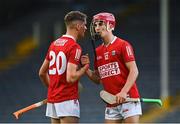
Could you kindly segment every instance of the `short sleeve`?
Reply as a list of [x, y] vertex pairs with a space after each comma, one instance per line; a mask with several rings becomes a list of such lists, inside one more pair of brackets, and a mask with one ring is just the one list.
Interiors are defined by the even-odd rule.
[[68, 62], [78, 65], [80, 63], [80, 59], [82, 52], [82, 50], [80, 46], [76, 45], [72, 46], [70, 49], [69, 58]]
[[129, 43], [125, 41], [123, 44], [122, 49], [122, 55], [125, 62], [135, 61], [135, 57], [134, 52], [132, 47]]

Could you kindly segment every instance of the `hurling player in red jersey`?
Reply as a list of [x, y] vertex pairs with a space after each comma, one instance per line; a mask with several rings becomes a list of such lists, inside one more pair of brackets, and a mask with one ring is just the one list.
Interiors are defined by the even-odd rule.
[[54, 41], [53, 41], [49, 47], [46, 57], [39, 71], [39, 76], [41, 80], [48, 88], [48, 100], [46, 112], [46, 116], [51, 117], [51, 122], [54, 123], [76, 123], [79, 121], [80, 115], [80, 110], [78, 98], [79, 98], [78, 91], [78, 81], [80, 78], [85, 72], [89, 67], [89, 65], [87, 64], [80, 68], [79, 68], [81, 53], [82, 50], [80, 46], [76, 41], [83, 37], [86, 30], [87, 29], [86, 24], [86, 20], [87, 16], [83, 13], [78, 11], [72, 11], [68, 13], [67, 13], [64, 19], [66, 26], [66, 34], [61, 36], [61, 37]]
[[[95, 53], [96, 53], [95, 64], [95, 70], [93, 71], [89, 69], [86, 72], [87, 76], [96, 83], [101, 83], [106, 91], [112, 94], [116, 95], [116, 104], [112, 105], [107, 104], [105, 112], [105, 123], [118, 123], [122, 122], [129, 123], [139, 123], [139, 117], [142, 113], [141, 106], [141, 102], [133, 102], [123, 103], [127, 97], [134, 98], [140, 98], [139, 93], [136, 84], [136, 80], [138, 76], [138, 71], [132, 46], [126, 41], [118, 37], [114, 36], [112, 32], [115, 27], [115, 18], [113, 14], [104, 12], [94, 15], [91, 26], [91, 35], [94, 39], [95, 35], [97, 35], [102, 39], [103, 43], [97, 47]], [[86, 54], [81, 57], [81, 64], [89, 63], [89, 58]]]

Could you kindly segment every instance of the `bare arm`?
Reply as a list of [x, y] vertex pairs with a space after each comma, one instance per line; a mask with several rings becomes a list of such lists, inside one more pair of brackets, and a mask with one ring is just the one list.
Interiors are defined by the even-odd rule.
[[48, 87], [49, 85], [49, 80], [48, 71], [49, 65], [49, 61], [45, 59], [39, 71], [39, 76], [42, 82]]
[[67, 68], [67, 77], [66, 75], [67, 82], [73, 83], [74, 82], [80, 78], [86, 71], [89, 67], [89, 64], [84, 65], [83, 67], [78, 70], [78, 66], [77, 65], [72, 63], [68, 63]]
[[97, 71], [93, 71], [89, 69], [86, 71], [86, 73], [90, 80], [92, 80], [94, 83], [99, 84], [101, 82], [100, 77]]
[[134, 61], [126, 63], [126, 65], [129, 71], [129, 74], [125, 85], [122, 90], [122, 91], [127, 93], [127, 91], [128, 93], [130, 89], [133, 85], [137, 78], [139, 73], [138, 70], [137, 66], [135, 62], [136, 61]]
[[[91, 71], [93, 70], [88, 69], [86, 72], [86, 73], [90, 80], [92, 80], [94, 83], [99, 84], [100, 82], [100, 78], [99, 74], [97, 70]], [[84, 65], [88, 63], [89, 65], [90, 62], [88, 54], [84, 55], [82, 55], [81, 60], [81, 64]]]
[[121, 91], [121, 92], [116, 95], [117, 97], [117, 101], [118, 103], [122, 103], [125, 99], [127, 95], [127, 94], [129, 91], [131, 87], [132, 87], [138, 76], [138, 72], [139, 74], [137, 66], [135, 61], [131, 61], [131, 62], [126, 63], [126, 67], [128, 68], [129, 72], [126, 83], [125, 84]]

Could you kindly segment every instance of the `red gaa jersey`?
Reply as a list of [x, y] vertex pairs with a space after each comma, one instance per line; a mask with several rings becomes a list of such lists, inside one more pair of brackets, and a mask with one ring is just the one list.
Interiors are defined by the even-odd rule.
[[56, 40], [57, 41], [52, 42], [48, 50], [48, 52], [46, 56], [46, 59], [50, 62], [49, 67], [49, 73], [50, 83], [48, 89], [48, 102], [53, 103], [65, 101], [67, 100], [78, 99], [78, 81], [77, 81], [73, 83], [68, 83], [66, 80], [66, 71], [67, 65], [69, 62], [74, 64], [79, 65], [80, 61], [81, 52], [82, 50], [80, 46], [78, 45], [73, 37], [68, 35], [63, 35], [63, 36]]
[[[125, 63], [132, 61], [135, 61], [134, 53], [132, 47], [128, 42], [116, 37], [115, 37], [113, 41], [107, 46], [106, 46], [103, 44], [99, 46], [96, 50], [97, 57], [95, 63], [95, 69], [98, 70], [100, 76], [104, 89], [105, 90], [110, 93], [115, 95], [121, 91], [125, 84], [129, 73], [129, 71], [126, 66]], [[135, 82], [134, 85], [133, 85], [128, 93], [129, 97], [134, 98], [138, 98], [139, 96], [138, 90]]]

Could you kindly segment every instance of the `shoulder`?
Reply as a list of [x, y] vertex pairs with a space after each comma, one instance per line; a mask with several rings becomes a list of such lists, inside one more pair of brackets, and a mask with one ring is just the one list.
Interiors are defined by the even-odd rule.
[[81, 49], [81, 47], [77, 42], [73, 41], [69, 42], [71, 48], [76, 48]]
[[69, 37], [61, 36], [63, 37], [61, 37], [55, 41], [58, 42], [59, 40], [59, 44], [66, 46], [68, 46], [68, 48], [72, 48], [76, 47], [81, 48], [81, 46], [73, 39]]
[[103, 44], [99, 45], [96, 49], [96, 51], [98, 51], [102, 49], [103, 48]]
[[128, 41], [124, 39], [117, 37], [116, 42], [119, 44], [123, 44], [128, 43]]
[[117, 38], [117, 44], [118, 44], [123, 47], [127, 46], [131, 46], [131, 43], [129, 41], [119, 38]]

